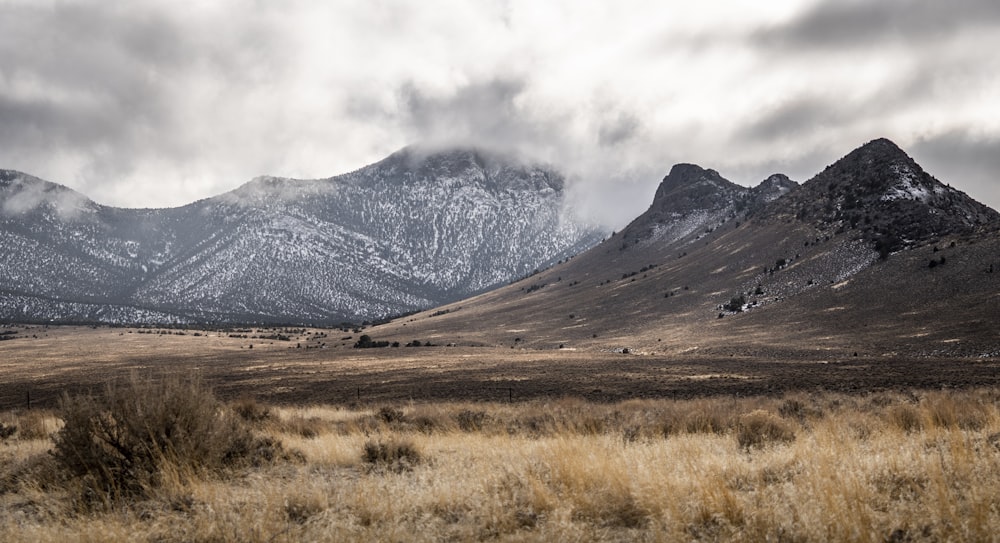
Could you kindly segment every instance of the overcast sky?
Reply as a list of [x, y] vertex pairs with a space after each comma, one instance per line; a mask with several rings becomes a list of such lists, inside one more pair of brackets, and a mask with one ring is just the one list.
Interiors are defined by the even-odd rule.
[[734, 182], [750, 186], [778, 171], [802, 182], [857, 146], [877, 137], [890, 137], [936, 177], [1000, 209], [1000, 6], [995, 0], [749, 1], [417, 0], [249, 1], [96, 1], [0, 0], [0, 168], [16, 169], [75, 188], [100, 203], [129, 207], [175, 206], [230, 190], [260, 174], [317, 179], [357, 169], [411, 143], [480, 145], [514, 151], [555, 164], [567, 174], [578, 210], [617, 228], [647, 208], [657, 184], [675, 162], [692, 162], [715, 169]]

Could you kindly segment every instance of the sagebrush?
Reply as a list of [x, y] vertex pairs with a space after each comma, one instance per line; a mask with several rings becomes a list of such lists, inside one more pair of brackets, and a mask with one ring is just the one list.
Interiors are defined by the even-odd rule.
[[59, 412], [64, 424], [55, 436], [52, 454], [61, 468], [81, 481], [89, 496], [104, 502], [139, 494], [160, 484], [167, 467], [171, 474], [209, 472], [248, 463], [271, 461], [282, 452], [280, 442], [255, 437], [242, 418], [218, 401], [210, 390], [198, 380], [169, 377], [158, 379], [140, 379], [134, 376], [130, 380], [108, 384], [102, 394], [65, 395], [61, 401]]

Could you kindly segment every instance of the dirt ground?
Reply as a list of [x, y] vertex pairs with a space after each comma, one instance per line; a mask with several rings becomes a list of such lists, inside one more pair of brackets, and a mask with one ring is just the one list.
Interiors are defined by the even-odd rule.
[[[573, 396], [595, 401], [616, 401], [633, 398], [685, 398], [715, 396], [777, 395], [792, 391], [833, 391], [862, 394], [875, 391], [1000, 386], [1000, 358], [976, 358], [860, 356], [803, 351], [748, 353], [695, 353], [672, 355], [561, 349], [540, 350], [502, 347], [412, 347], [353, 349], [358, 334], [336, 330], [266, 330], [250, 329], [221, 331], [115, 328], [18, 326], [0, 329], [16, 339], [0, 341], [0, 409], [55, 406], [61, 394], [99, 390], [107, 382], [128, 377], [134, 371], [141, 375], [171, 373], [201, 376], [226, 400], [246, 395], [275, 404], [354, 404], [453, 400], [484, 401], [523, 401]], [[288, 339], [262, 339], [280, 334]]]

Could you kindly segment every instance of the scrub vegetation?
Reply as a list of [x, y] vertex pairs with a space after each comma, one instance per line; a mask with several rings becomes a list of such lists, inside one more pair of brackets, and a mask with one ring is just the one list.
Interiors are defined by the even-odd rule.
[[574, 398], [508, 403], [442, 402], [344, 406], [272, 406], [244, 397], [229, 403], [218, 401], [203, 383], [176, 379], [155, 382], [133, 378], [94, 394], [66, 397], [58, 409], [6, 411], [0, 417], [6, 434], [0, 446], [0, 531], [10, 541], [400, 541], [485, 540], [508, 541], [598, 540], [891, 541], [990, 540], [1000, 531], [1000, 393], [995, 389], [847, 394], [824, 392], [767, 397], [637, 400], [599, 404]]

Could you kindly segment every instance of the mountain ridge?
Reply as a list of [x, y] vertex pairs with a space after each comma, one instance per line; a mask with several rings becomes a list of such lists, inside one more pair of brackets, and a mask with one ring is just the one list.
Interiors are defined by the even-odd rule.
[[[103, 315], [121, 313], [111, 306], [138, 307], [152, 315], [173, 315], [166, 320], [185, 322], [276, 322], [326, 324], [372, 319], [431, 306], [479, 292], [566, 257], [598, 241], [604, 232], [566, 218], [560, 175], [542, 168], [482, 152], [457, 151], [399, 160], [400, 154], [346, 175], [306, 181], [262, 175], [229, 192], [175, 208], [131, 210], [99, 205], [66, 187], [62, 193], [82, 197], [87, 215], [68, 216], [45, 195], [61, 186], [24, 175], [7, 173], [0, 228], [10, 234], [1, 242], [6, 258], [0, 259], [0, 276], [7, 294], [0, 298], [0, 319], [103, 321]], [[26, 294], [73, 304], [97, 304], [72, 314], [28, 310], [45, 304], [24, 299]], [[9, 188], [19, 179], [26, 192]], [[487, 234], [503, 231], [504, 237]]]

